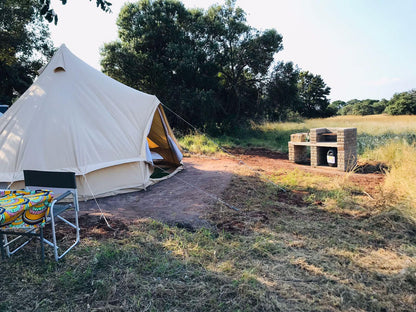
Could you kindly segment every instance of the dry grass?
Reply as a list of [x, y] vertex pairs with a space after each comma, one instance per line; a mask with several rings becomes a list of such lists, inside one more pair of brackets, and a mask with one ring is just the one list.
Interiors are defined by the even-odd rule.
[[375, 150], [369, 152], [364, 156], [369, 160], [376, 160], [385, 163], [390, 168], [386, 173], [385, 181], [383, 186], [384, 196], [389, 201], [391, 206], [395, 206], [411, 217], [416, 221], [416, 148], [415, 144], [411, 144], [401, 141], [394, 140]]
[[[411, 220], [404, 218], [398, 211], [376, 213], [371, 205], [363, 205], [367, 200], [351, 188], [347, 181], [343, 191], [349, 191], [348, 198], [361, 210], [360, 214], [351, 214], [352, 203], [343, 210], [339, 205], [335, 211], [327, 201], [317, 201], [307, 205], [300, 200], [299, 193], [306, 203], [316, 187], [322, 200], [335, 189], [327, 184], [327, 177], [311, 177], [310, 173], [303, 176], [297, 171], [296, 176], [298, 183], [291, 184], [282, 184], [290, 191], [285, 193], [256, 177], [243, 174], [234, 179], [232, 188], [227, 192], [228, 199], [235, 204], [243, 204], [244, 213], [238, 214], [225, 210], [212, 216], [224, 231], [237, 233], [246, 239], [245, 247], [251, 249], [251, 256], [247, 256], [248, 251], [242, 252], [241, 247], [229, 257], [236, 260], [245, 268], [250, 267], [254, 278], [276, 296], [281, 311], [409, 311], [408, 307], [416, 304], [415, 290], [416, 252], [414, 245], [415, 224]], [[275, 174], [275, 182], [284, 182], [284, 174]]]
[[[378, 213], [369, 205], [362, 205], [364, 196], [347, 179], [338, 181], [335, 186], [328, 182], [328, 178], [295, 172], [292, 177], [286, 177], [282, 171], [270, 172], [269, 177], [286, 188], [285, 192], [251, 172], [243, 170], [236, 174], [224, 195], [224, 200], [242, 209], [238, 212], [217, 204], [207, 217], [212, 222], [213, 228], [188, 231], [149, 220], [142, 220], [129, 227], [129, 231], [110, 239], [108, 234], [101, 238], [93, 231], [83, 234], [82, 244], [57, 265], [50, 260], [43, 268], [31, 253], [16, 255], [13, 259], [2, 264], [1, 283], [2, 300], [0, 311], [407, 311], [416, 304], [416, 239], [416, 225], [396, 211]], [[334, 209], [329, 202], [343, 196], [336, 192], [345, 192], [343, 197], [349, 197], [349, 204]], [[349, 213], [359, 208], [360, 214]]]
[[389, 132], [393, 133], [416, 132], [416, 116], [414, 115], [393, 116], [387, 115], [368, 115], [366, 116], [339, 116], [328, 118], [324, 118], [308, 119], [300, 123], [291, 122], [279, 123], [266, 123], [258, 127], [264, 131], [279, 130], [283, 131], [287, 130], [304, 129], [327, 127], [356, 127], [359, 133], [368, 133], [374, 135], [380, 135]]
[[299, 122], [270, 123], [270, 122], [258, 124], [252, 123], [249, 129], [242, 129], [232, 137], [225, 136], [213, 139], [222, 146], [235, 147], [262, 147], [283, 152], [288, 152], [288, 143], [291, 134], [298, 132], [308, 132], [311, 128], [332, 127], [356, 127], [358, 132], [357, 147], [359, 156], [368, 150], [372, 150], [385, 144], [389, 140], [397, 138], [406, 140], [410, 143], [416, 141], [416, 116], [399, 116], [377, 115], [372, 115], [368, 116], [339, 116], [330, 118], [310, 119]]

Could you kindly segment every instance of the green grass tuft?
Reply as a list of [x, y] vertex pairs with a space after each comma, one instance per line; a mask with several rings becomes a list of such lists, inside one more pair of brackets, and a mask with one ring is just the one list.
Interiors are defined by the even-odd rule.
[[221, 152], [219, 146], [216, 142], [205, 135], [200, 134], [196, 134], [192, 135], [187, 135], [178, 139], [181, 146], [185, 151], [196, 154], [201, 154], [212, 155], [216, 153]]

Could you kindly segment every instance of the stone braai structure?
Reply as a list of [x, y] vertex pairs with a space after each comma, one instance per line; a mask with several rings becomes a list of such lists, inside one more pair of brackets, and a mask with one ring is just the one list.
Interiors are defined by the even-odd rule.
[[353, 169], [356, 164], [357, 158], [357, 128], [313, 128], [309, 133], [297, 133], [291, 135], [291, 140], [289, 143], [289, 160], [296, 163], [304, 163], [308, 162], [308, 146], [310, 149], [310, 163], [312, 167], [323, 166], [328, 166], [327, 159], [327, 153], [330, 149], [336, 152], [337, 169], [341, 171], [349, 171]]

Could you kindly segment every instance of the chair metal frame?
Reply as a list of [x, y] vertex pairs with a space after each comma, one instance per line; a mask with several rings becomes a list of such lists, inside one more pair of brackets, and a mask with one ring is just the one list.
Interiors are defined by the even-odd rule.
[[[0, 238], [2, 258], [9, 257], [26, 245], [29, 241], [35, 237], [39, 237], [41, 246], [41, 255], [42, 263], [44, 260], [44, 242], [53, 248], [55, 260], [58, 261], [62, 258], [73, 248], [80, 242], [80, 231], [78, 218], [79, 214], [78, 194], [76, 184], [75, 173], [71, 172], [38, 171], [34, 170], [24, 170], [25, 187], [29, 190], [46, 189], [51, 190], [57, 197], [52, 201], [49, 213], [45, 218], [46, 224], [26, 230], [25, 232], [0, 228]], [[61, 252], [56, 236], [56, 222], [59, 220], [73, 228], [75, 232], [75, 237], [72, 244]], [[43, 226], [51, 223], [52, 237], [52, 242], [44, 238]], [[14, 249], [10, 251], [10, 244], [25, 236], [29, 236], [29, 239]], [[60, 215], [67, 210], [73, 210], [74, 222], [69, 221], [66, 217]], [[13, 240], [8, 241], [7, 235], [18, 235]]]

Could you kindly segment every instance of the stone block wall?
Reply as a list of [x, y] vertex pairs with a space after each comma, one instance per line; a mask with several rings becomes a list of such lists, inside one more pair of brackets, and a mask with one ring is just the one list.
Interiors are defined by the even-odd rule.
[[305, 146], [297, 145], [291, 142], [290, 141], [288, 146], [289, 152], [289, 160], [294, 162], [297, 163], [304, 163], [308, 162], [308, 153], [307, 146]]
[[332, 149], [336, 151], [337, 169], [341, 171], [349, 171], [353, 169], [356, 164], [357, 158], [357, 128], [315, 128], [310, 130], [310, 142], [301, 143], [289, 142], [289, 160], [299, 163], [307, 161], [307, 146], [310, 146], [310, 160], [311, 166], [315, 167], [323, 165], [327, 165], [326, 156], [329, 149]]
[[326, 128], [315, 128], [310, 130], [310, 141], [312, 144], [317, 143], [320, 139], [321, 134], [331, 132], [333, 132]]
[[338, 169], [342, 171], [348, 171], [353, 170], [357, 162], [357, 128], [341, 128], [337, 130], [337, 149]]

